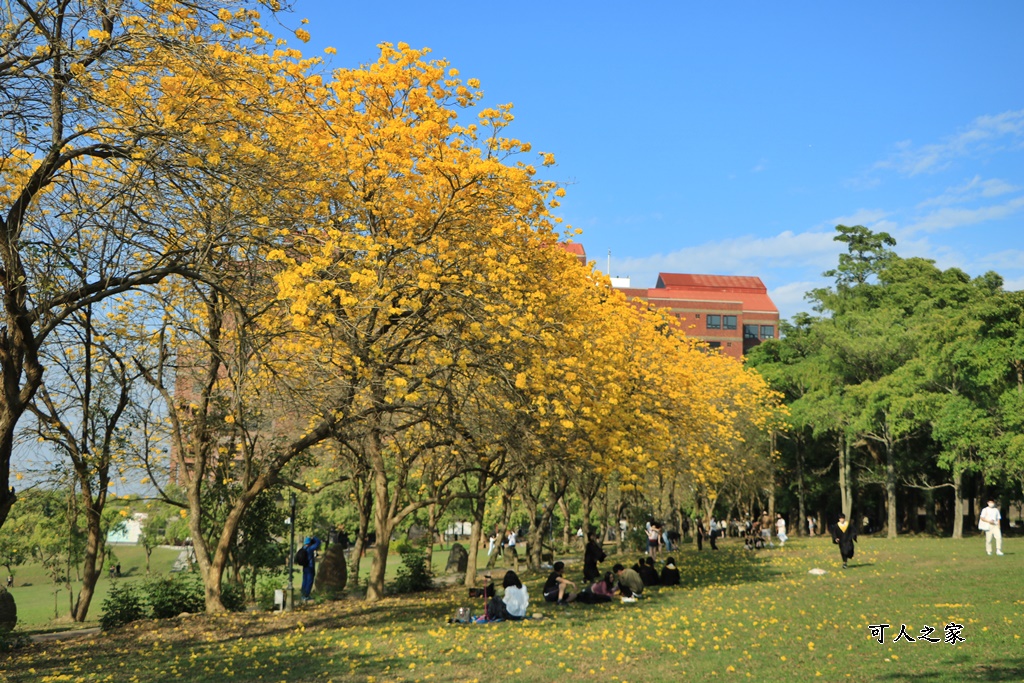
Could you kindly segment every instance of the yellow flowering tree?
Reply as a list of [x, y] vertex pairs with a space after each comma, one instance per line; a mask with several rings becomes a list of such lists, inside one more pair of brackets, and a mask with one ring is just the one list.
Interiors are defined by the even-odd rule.
[[[80, 310], [111, 295], [156, 283], [173, 273], [188, 273], [197, 255], [203, 254], [208, 233], [183, 230], [183, 215], [202, 195], [206, 179], [217, 175], [221, 152], [208, 145], [202, 125], [190, 118], [194, 104], [235, 101], [226, 93], [251, 78], [251, 70], [233, 81], [229, 63], [249, 60], [241, 42], [253, 45], [266, 38], [254, 8], [262, 3], [145, 1], [45, 0], [0, 4], [0, 86], [5, 100], [0, 131], [0, 313], [3, 331], [0, 338], [0, 525], [17, 498], [10, 484], [10, 457], [16, 426], [45, 377], [39, 351]], [[75, 268], [85, 260], [79, 249], [90, 249], [87, 268]]]

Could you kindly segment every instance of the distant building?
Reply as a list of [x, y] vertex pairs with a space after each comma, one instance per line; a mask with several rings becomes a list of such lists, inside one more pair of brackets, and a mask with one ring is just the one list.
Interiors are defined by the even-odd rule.
[[112, 529], [108, 532], [107, 539], [107, 544], [138, 544], [143, 525], [148, 518], [146, 513], [136, 512], [129, 518], [125, 519], [114, 525]]
[[659, 308], [665, 308], [676, 317], [687, 334], [705, 341], [713, 348], [720, 349], [723, 354], [739, 359], [748, 351], [765, 339], [778, 338], [779, 313], [760, 278], [753, 276], [736, 276], [660, 273], [655, 287], [647, 289], [630, 287], [629, 278], [612, 278], [612, 286], [621, 291], [630, 299], [639, 299]]
[[585, 266], [587, 265], [587, 259], [585, 250], [582, 244], [573, 242], [559, 242], [558, 245], [565, 251], [576, 256], [580, 263]]

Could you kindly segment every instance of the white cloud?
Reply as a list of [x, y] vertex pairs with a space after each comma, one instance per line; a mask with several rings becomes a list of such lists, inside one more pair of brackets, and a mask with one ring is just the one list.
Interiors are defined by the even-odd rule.
[[943, 207], [919, 219], [907, 226], [906, 231], [912, 234], [918, 232], [933, 232], [952, 229], [993, 220], [1003, 219], [1021, 210], [1024, 206], [1024, 197], [1018, 197], [1001, 204], [996, 204], [975, 208], [965, 208]]
[[924, 208], [930, 206], [945, 206], [972, 201], [981, 198], [991, 198], [1018, 191], [1020, 188], [1000, 179], [983, 180], [977, 175], [972, 179], [961, 185], [948, 188], [940, 195], [926, 200], [918, 204], [918, 208]]
[[833, 266], [841, 246], [832, 240], [834, 233], [830, 231], [796, 233], [787, 230], [773, 237], [759, 238], [750, 236], [713, 242], [686, 248], [667, 254], [658, 254], [642, 257], [615, 258], [613, 254], [611, 275], [631, 276], [632, 286], [653, 287], [659, 272], [677, 272], [746, 275], [762, 276], [767, 269], [800, 268], [809, 267], [821, 271]]
[[788, 283], [769, 290], [769, 295], [779, 310], [781, 319], [788, 319], [797, 313], [811, 311], [811, 305], [806, 299], [806, 294], [815, 289], [828, 286], [829, 282], [823, 278], [816, 281], [800, 281]]
[[939, 142], [915, 147], [910, 140], [897, 143], [895, 152], [886, 159], [875, 164], [875, 169], [891, 169], [911, 177], [923, 173], [932, 173], [948, 168], [954, 159], [999, 149], [1001, 140], [1009, 138], [1011, 144], [1024, 137], [1024, 109], [992, 115], [984, 115], [973, 120], [967, 128]]
[[870, 209], [862, 208], [849, 215], [839, 216], [829, 219], [818, 226], [832, 230], [838, 225], [853, 226], [860, 225], [871, 228], [876, 231], [881, 230], [886, 230], [890, 227], [894, 227], [894, 224], [886, 220], [889, 215], [889, 212], [879, 209]]
[[1003, 288], [1007, 291], [1017, 291], [1024, 290], [1024, 276], [1010, 279], [1005, 279]]

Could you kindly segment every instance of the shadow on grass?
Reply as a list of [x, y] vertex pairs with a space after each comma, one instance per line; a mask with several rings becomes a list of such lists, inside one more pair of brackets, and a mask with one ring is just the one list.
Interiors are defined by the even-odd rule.
[[782, 573], [770, 567], [770, 556], [764, 551], [750, 551], [739, 548], [723, 548], [716, 551], [709, 550], [677, 556], [677, 565], [680, 571], [680, 585], [685, 588], [697, 588], [711, 584], [720, 585], [731, 585], [772, 581]]
[[[965, 667], [958, 667], [955, 673], [950, 672], [949, 667], [937, 668], [915, 673], [904, 672], [878, 675], [876, 680], [883, 681], [897, 680], [902, 681], [938, 681], [947, 680], [989, 682], [1002, 682], [1007, 681], [1018, 682], [1024, 680], [1024, 657], [998, 659], [982, 664], [977, 664], [970, 668]], [[978, 659], [977, 657], [959, 658], [958, 664], [967, 665]]]

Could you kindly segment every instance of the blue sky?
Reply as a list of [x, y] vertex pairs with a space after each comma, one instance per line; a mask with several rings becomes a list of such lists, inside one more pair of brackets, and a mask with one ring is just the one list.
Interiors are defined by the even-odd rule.
[[559, 164], [548, 175], [568, 186], [561, 216], [584, 233], [579, 239], [602, 271], [612, 250], [611, 275], [630, 275], [634, 286], [653, 286], [659, 271], [759, 275], [786, 317], [806, 308], [802, 293], [823, 283], [819, 273], [835, 265], [838, 246], [831, 240], [836, 223], [863, 224], [897, 237], [899, 254], [924, 256], [975, 275], [994, 269], [1006, 278], [1008, 290], [1024, 286], [1024, 2], [683, 2], [353, 3], [323, 0], [297, 0], [279, 35], [308, 17], [312, 41], [300, 49], [311, 55], [335, 46], [334, 67], [348, 67], [374, 61], [380, 41], [428, 47], [467, 77], [480, 78], [488, 103], [514, 102], [516, 119], [510, 134], [555, 154]]

